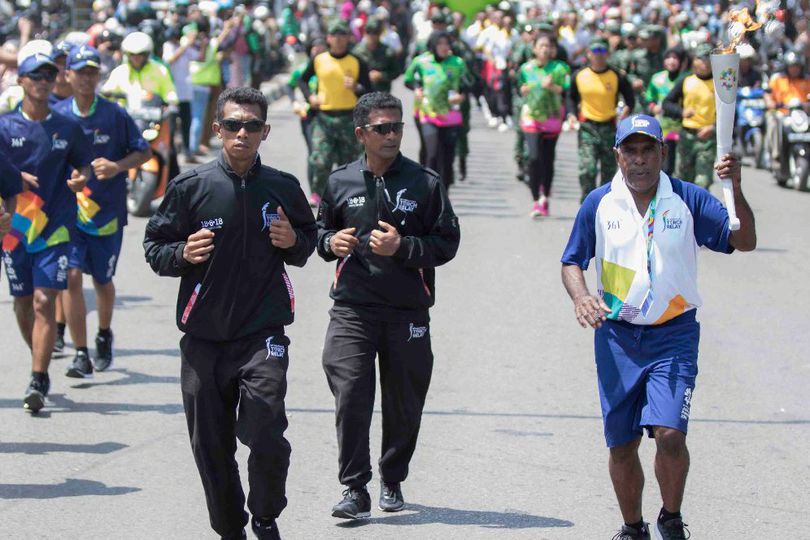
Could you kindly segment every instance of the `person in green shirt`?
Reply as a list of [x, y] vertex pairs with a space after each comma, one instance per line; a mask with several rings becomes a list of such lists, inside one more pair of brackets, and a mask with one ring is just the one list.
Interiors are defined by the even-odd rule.
[[520, 128], [525, 138], [528, 149], [528, 161], [529, 185], [533, 199], [532, 209], [530, 215], [534, 217], [547, 216], [554, 172], [555, 150], [565, 114], [562, 95], [570, 88], [571, 70], [567, 64], [556, 59], [556, 41], [547, 34], [539, 34], [535, 42], [533, 51], [535, 57], [521, 66], [517, 76], [522, 102], [519, 119]]
[[372, 85], [371, 91], [390, 93], [392, 81], [401, 74], [400, 73], [397, 57], [391, 49], [380, 41], [382, 29], [381, 22], [375, 18], [370, 18], [365, 25], [365, 37], [353, 48], [352, 53], [367, 64]]
[[[535, 24], [528, 22], [521, 27], [520, 40], [513, 45], [509, 60], [509, 73], [512, 80], [511, 86], [513, 91], [512, 100], [512, 115], [515, 119], [519, 118], [523, 102], [518, 81], [519, 68], [534, 57], [533, 50], [537, 33]], [[517, 179], [522, 182], [525, 178], [528, 155], [522, 129], [520, 127], [519, 122], [515, 122], [516, 137], [513, 152], [517, 167]]]
[[664, 69], [654, 74], [647, 87], [645, 94], [645, 100], [649, 114], [654, 115], [661, 125], [667, 150], [667, 157], [661, 169], [670, 176], [675, 169], [676, 148], [679, 135], [680, 121], [663, 115], [663, 101], [681, 76], [686, 63], [686, 51], [680, 46], [668, 49], [664, 54]]
[[434, 32], [428, 41], [428, 52], [416, 57], [406, 71], [405, 84], [414, 91], [419, 110], [420, 127], [426, 153], [426, 165], [437, 172], [447, 187], [454, 182], [453, 165], [455, 154], [455, 146], [463, 119], [460, 108], [466, 97], [466, 65], [462, 59], [452, 54], [450, 33], [446, 32]]
[[[306, 100], [298, 101], [295, 95], [295, 90], [298, 86], [300, 78], [308, 66], [309, 60], [294, 69], [290, 74], [287, 85], [288, 96], [292, 105], [293, 111], [300, 119], [301, 130], [307, 146], [307, 157], [312, 153], [312, 120], [315, 113], [311, 108]], [[308, 58], [310, 59], [327, 50], [326, 43], [323, 38], [315, 38], [309, 43]], [[317, 94], [318, 86], [318, 80], [316, 75], [313, 75], [308, 82], [310, 93]], [[307, 177], [311, 191], [314, 173], [308, 159], [307, 168]]]

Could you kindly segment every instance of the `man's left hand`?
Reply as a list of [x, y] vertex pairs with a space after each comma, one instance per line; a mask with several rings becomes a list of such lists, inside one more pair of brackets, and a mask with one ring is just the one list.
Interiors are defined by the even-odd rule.
[[735, 153], [729, 153], [720, 157], [715, 167], [718, 177], [722, 179], [731, 179], [734, 187], [740, 187], [741, 181], [741, 163]]
[[710, 125], [699, 129], [697, 133], [698, 140], [708, 140], [715, 132], [715, 125]]
[[401, 237], [395, 227], [383, 221], [378, 221], [380, 229], [376, 229], [371, 232], [370, 242], [370, 246], [374, 254], [388, 257], [394, 255], [400, 246]]
[[75, 193], [82, 191], [86, 185], [87, 181], [87, 178], [77, 170], [75, 169], [71, 172], [71, 177], [67, 180], [67, 184], [70, 189]]
[[101, 157], [93, 160], [91, 164], [97, 179], [103, 181], [112, 178], [121, 172], [121, 171], [116, 163], [105, 158]]
[[277, 209], [279, 219], [271, 221], [269, 235], [274, 246], [281, 249], [288, 249], [295, 245], [297, 238], [290, 222], [280, 205]]

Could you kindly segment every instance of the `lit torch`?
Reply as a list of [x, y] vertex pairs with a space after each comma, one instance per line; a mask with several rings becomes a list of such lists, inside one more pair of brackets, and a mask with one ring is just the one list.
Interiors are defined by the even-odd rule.
[[[722, 49], [711, 55], [711, 62], [715, 94], [716, 112], [716, 129], [717, 155], [718, 159], [733, 150], [733, 134], [740, 56], [735, 52], [737, 46], [742, 40], [745, 34], [760, 28], [762, 24], [754, 21], [745, 7], [741, 10], [731, 12], [730, 34], [733, 35], [732, 43], [726, 48]], [[729, 214], [731, 230], [739, 230], [740, 222], [736, 215], [736, 209], [731, 179], [716, 179], [722, 182], [725, 203]]]

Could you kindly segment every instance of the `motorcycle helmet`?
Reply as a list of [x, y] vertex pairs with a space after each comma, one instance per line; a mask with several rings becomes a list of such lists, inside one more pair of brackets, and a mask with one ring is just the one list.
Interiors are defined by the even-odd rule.
[[794, 51], [791, 50], [786, 52], [783, 56], [783, 61], [785, 66], [798, 65], [803, 65], [801, 57]]
[[153, 41], [150, 36], [142, 32], [135, 32], [126, 36], [123, 40], [121, 45], [122, 51], [126, 54], [148, 54], [152, 52], [153, 48]]

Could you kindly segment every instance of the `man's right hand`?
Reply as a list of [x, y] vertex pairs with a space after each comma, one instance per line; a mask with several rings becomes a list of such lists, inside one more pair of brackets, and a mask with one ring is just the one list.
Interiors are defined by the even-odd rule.
[[26, 172], [21, 171], [21, 175], [23, 182], [22, 187], [23, 191], [28, 191], [33, 188], [34, 189], [39, 188], [38, 177]]
[[682, 110], [682, 118], [686, 119], [690, 118], [695, 115], [695, 111], [691, 108], [687, 108]]
[[332, 236], [329, 241], [330, 249], [333, 254], [340, 258], [344, 258], [350, 255], [358, 244], [359, 240], [354, 236], [353, 236], [356, 231], [356, 227], [351, 227], [339, 231]]
[[590, 295], [583, 295], [576, 298], [574, 302], [576, 318], [580, 325], [584, 328], [590, 326], [595, 329], [601, 327], [606, 318], [606, 314], [611, 313], [611, 309], [606, 304], [603, 299]]
[[319, 109], [320, 107], [320, 99], [318, 95], [316, 94], [311, 94], [308, 100], [311, 108], [314, 109]]
[[183, 250], [183, 258], [188, 262], [192, 264], [199, 264], [207, 261], [210, 257], [211, 253], [214, 248], [213, 239], [215, 235], [211, 230], [203, 228], [189, 236]]

